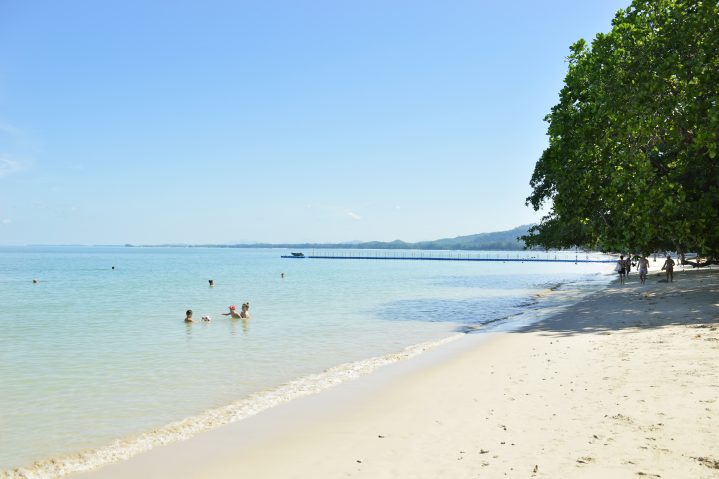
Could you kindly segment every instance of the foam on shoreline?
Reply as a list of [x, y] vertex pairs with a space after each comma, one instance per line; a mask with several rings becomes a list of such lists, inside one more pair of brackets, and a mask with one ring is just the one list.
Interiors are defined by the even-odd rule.
[[296, 379], [278, 387], [255, 393], [247, 397], [225, 406], [208, 410], [201, 414], [180, 420], [137, 436], [118, 440], [107, 446], [60, 457], [37, 461], [31, 466], [0, 472], [0, 479], [44, 479], [64, 476], [73, 473], [92, 470], [104, 465], [125, 460], [131, 457], [159, 446], [187, 439], [199, 433], [252, 416], [277, 405], [330, 388], [342, 383], [370, 373], [383, 366], [414, 357], [426, 351], [459, 339], [464, 335], [457, 333], [436, 341], [426, 342], [407, 347], [399, 352], [343, 364], [328, 369], [322, 372]]

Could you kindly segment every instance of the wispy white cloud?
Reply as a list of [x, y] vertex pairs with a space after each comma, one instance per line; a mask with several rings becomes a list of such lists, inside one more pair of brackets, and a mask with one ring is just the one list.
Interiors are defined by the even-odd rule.
[[304, 205], [306, 209], [314, 211], [331, 218], [336, 219], [344, 218], [348, 217], [358, 222], [364, 218], [362, 216], [354, 211], [348, 209], [344, 206], [336, 205], [329, 205], [312, 203], [308, 203]]
[[7, 176], [21, 170], [22, 169], [20, 163], [16, 161], [6, 157], [0, 156], [0, 177]]
[[18, 128], [6, 123], [0, 122], [0, 133], [3, 133], [17, 137], [22, 136], [23, 132]]
[[0, 120], [0, 178], [13, 174], [26, 169], [31, 165], [33, 146], [24, 131], [10, 124]]

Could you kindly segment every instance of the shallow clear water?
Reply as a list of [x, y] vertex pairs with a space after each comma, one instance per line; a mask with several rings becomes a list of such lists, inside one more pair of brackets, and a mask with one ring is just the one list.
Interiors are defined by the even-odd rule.
[[[0, 470], [29, 465], [34, 461], [103, 446], [116, 439], [139, 434], [337, 365], [399, 351], [406, 346], [438, 339], [476, 325], [520, 313], [536, 305], [536, 295], [559, 283], [603, 281], [611, 265], [558, 263], [496, 263], [356, 260], [280, 259], [285, 250], [225, 249], [221, 248], [5, 247], [0, 250]], [[230, 304], [238, 305], [250, 301], [252, 320], [231, 320], [222, 315]], [[193, 309], [196, 322], [188, 325], [183, 322], [185, 309]], [[210, 323], [198, 321], [204, 314], [213, 317]]]

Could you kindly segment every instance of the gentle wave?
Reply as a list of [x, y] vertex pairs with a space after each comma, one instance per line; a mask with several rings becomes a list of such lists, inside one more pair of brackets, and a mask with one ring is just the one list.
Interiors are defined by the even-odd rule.
[[278, 387], [256, 393], [229, 405], [208, 410], [199, 415], [190, 417], [134, 437], [118, 440], [107, 446], [60, 457], [38, 461], [29, 467], [0, 472], [0, 479], [44, 479], [60, 477], [73, 473], [92, 470], [104, 465], [125, 460], [156, 447], [187, 439], [202, 432], [252, 416], [277, 405], [330, 388], [342, 383], [368, 374], [383, 366], [414, 357], [428, 350], [461, 338], [464, 334], [455, 334], [440, 340], [422, 343], [405, 348], [400, 352], [339, 365], [328, 369], [321, 373], [310, 375], [297, 379]]

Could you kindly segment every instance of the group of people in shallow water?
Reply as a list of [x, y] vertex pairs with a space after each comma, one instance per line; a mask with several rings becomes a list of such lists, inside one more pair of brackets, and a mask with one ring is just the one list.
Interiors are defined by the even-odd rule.
[[[229, 312], [221, 314], [224, 316], [230, 316], [234, 319], [250, 319], [249, 307], [249, 302], [242, 304], [241, 309], [238, 313], [236, 305], [229, 305]], [[194, 322], [193, 317], [193, 310], [186, 310], [186, 317], [184, 321], [187, 323]], [[201, 317], [202, 321], [210, 321], [211, 319], [210, 315], [206, 315]]]
[[[249, 306], [250, 308], [249, 302], [247, 302], [242, 304], [241, 309], [238, 313], [237, 309], [235, 304], [228, 306], [229, 311], [226, 313], [221, 313], [225, 316], [229, 316], [234, 319], [250, 319]], [[186, 316], [184, 322], [189, 323], [194, 322], [193, 317], [193, 312], [190, 308], [186, 312]], [[202, 321], [210, 321], [211, 319], [210, 315], [206, 315], [201, 318]], [[213, 279], [209, 279], [208, 282], [210, 287], [214, 287], [215, 284]]]
[[[649, 266], [649, 261], [646, 256], [639, 257], [634, 263], [629, 255], [626, 259], [621, 255], [615, 267], [615, 271], [619, 274], [620, 284], [624, 284], [632, 267], [636, 265], [638, 268], [639, 276], [641, 284], [645, 284]], [[673, 270], [675, 262], [671, 257], [671, 255], [667, 255], [664, 264], [661, 269], [662, 271], [666, 271], [667, 282], [673, 282]]]
[[249, 308], [249, 302], [246, 303], [243, 303], [241, 307], [241, 311], [238, 313], [235, 305], [229, 306], [229, 313], [223, 313], [224, 316], [230, 316], [235, 319], [250, 319]]

